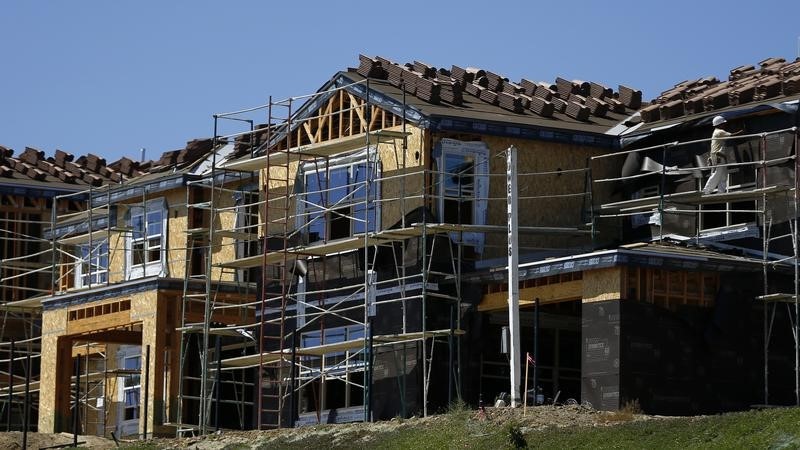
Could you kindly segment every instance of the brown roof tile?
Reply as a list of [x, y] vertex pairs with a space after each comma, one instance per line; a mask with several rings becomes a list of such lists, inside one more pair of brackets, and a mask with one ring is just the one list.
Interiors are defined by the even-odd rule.
[[684, 101], [683, 114], [696, 114], [713, 111], [730, 106], [735, 106], [793, 94], [800, 92], [800, 80], [791, 78], [795, 75], [800, 75], [800, 58], [787, 64], [784, 58], [769, 58], [759, 62], [758, 67], [751, 65], [742, 65], [731, 69], [728, 81], [721, 81], [713, 76], [691, 80], [686, 80], [663, 92], [655, 99], [653, 103], [669, 104], [668, 109], [661, 108], [657, 114], [654, 108], [647, 107], [641, 110], [643, 122], [648, 123], [682, 116], [679, 107], [671, 102]]

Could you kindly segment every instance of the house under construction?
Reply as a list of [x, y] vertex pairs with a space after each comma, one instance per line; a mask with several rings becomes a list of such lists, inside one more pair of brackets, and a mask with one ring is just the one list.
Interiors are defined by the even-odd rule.
[[[646, 105], [636, 89], [558, 78], [554, 83], [512, 81], [490, 71], [468, 68], [437, 69], [420, 62], [402, 65], [361, 55], [358, 68], [337, 73], [312, 94], [214, 116], [214, 135], [147, 164], [82, 159], [73, 169], [63, 152], [50, 161], [26, 151], [17, 160], [47, 174], [37, 182], [52, 189], [24, 230], [22, 215], [6, 222], [3, 259], [5, 308], [4, 343], [9, 373], [0, 393], [11, 429], [38, 412], [38, 430], [124, 436], [204, 433], [219, 429], [259, 429], [425, 415], [440, 411], [459, 398], [476, 405], [511, 390], [510, 379], [556, 401], [572, 400], [614, 410], [635, 399], [650, 413], [687, 414], [743, 409], [755, 404], [794, 404], [797, 400], [797, 204], [796, 151], [800, 65], [775, 58], [732, 70], [728, 81], [707, 78], [680, 83]], [[713, 169], [707, 162], [712, 117], [720, 114], [745, 131], [729, 141], [728, 191], [704, 195], [699, 191]], [[69, 168], [93, 181], [59, 185], [54, 178]], [[528, 380], [519, 379], [520, 357], [528, 352], [536, 362]], [[509, 280], [520, 302], [509, 315]], [[519, 225], [510, 227], [509, 202], [513, 196]], [[24, 397], [22, 383], [26, 371], [34, 376]], [[220, 132], [232, 123], [246, 126], [230, 133]]]

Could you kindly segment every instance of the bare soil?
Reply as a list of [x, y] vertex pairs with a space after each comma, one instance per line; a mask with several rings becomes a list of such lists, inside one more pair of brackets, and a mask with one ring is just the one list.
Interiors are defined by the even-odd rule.
[[[27, 440], [27, 449], [38, 449], [73, 443], [73, 435], [69, 433], [28, 433]], [[103, 449], [108, 449], [117, 448], [113, 440], [95, 436], [78, 436], [78, 443], [85, 442], [78, 447], [80, 448]], [[0, 449], [22, 449], [23, 432], [4, 432], [0, 434]]]

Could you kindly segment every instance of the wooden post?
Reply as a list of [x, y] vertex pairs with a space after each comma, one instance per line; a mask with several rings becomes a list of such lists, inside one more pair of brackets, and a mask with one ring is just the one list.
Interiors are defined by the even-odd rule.
[[148, 426], [148, 422], [149, 418], [148, 411], [149, 404], [148, 400], [149, 394], [149, 387], [150, 365], [150, 345], [146, 345], [145, 368], [145, 372], [144, 399], [144, 406], [143, 417], [144, 421], [143, 428], [143, 439], [147, 441]]
[[73, 409], [73, 447], [77, 447], [78, 443], [77, 440], [79, 423], [79, 419], [80, 391], [80, 373], [81, 359], [79, 355], [75, 360], [75, 368], [76, 380], [74, 393], [75, 397], [75, 401]]

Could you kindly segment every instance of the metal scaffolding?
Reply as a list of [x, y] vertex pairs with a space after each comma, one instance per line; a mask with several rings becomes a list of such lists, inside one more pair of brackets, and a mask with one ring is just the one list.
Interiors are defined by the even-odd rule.
[[[657, 194], [636, 199], [619, 201], [600, 205], [596, 219], [630, 217], [652, 214], [658, 220], [658, 242], [670, 237], [663, 229], [668, 216], [693, 216], [696, 221], [695, 234], [687, 237], [698, 244], [703, 238], [702, 227], [705, 214], [723, 214], [729, 217], [735, 214], [748, 214], [760, 218], [762, 249], [740, 249], [749, 251], [754, 260], [760, 260], [762, 271], [762, 294], [753, 299], [763, 304], [763, 380], [764, 404], [769, 406], [769, 352], [778, 305], [785, 305], [793, 339], [795, 357], [794, 372], [796, 405], [800, 406], [800, 345], [798, 341], [800, 280], [798, 273], [798, 218], [800, 214], [797, 171], [800, 167], [797, 156], [798, 128], [792, 127], [767, 132], [729, 137], [724, 139], [733, 143], [757, 141], [757, 151], [752, 160], [685, 169], [670, 165], [672, 152], [683, 147], [708, 143], [711, 139], [679, 141], [617, 152], [592, 158], [596, 160], [638, 153], [661, 151], [661, 163], [653, 164], [653, 170], [641, 174], [614, 178], [594, 179], [594, 183], [607, 183], [646, 177], [659, 178], [659, 188]], [[698, 174], [720, 168], [738, 169], [742, 172], [752, 170], [752, 178], [746, 177], [748, 181], [723, 192], [704, 194], [700, 183], [705, 177], [697, 177], [697, 189], [673, 193], [666, 193], [668, 176]], [[768, 178], [769, 168], [791, 164], [791, 177], [773, 182]], [[791, 293], [781, 292], [781, 283], [771, 280], [781, 273], [793, 279]], [[779, 243], [790, 239], [792, 252], [789, 256], [771, 251]], [[788, 231], [777, 236], [772, 233], [776, 220], [788, 223]], [[776, 154], [779, 145], [784, 145], [787, 138], [791, 143], [792, 153], [788, 155]], [[738, 206], [745, 202], [753, 206]], [[724, 205], [721, 209], [712, 205]]]

